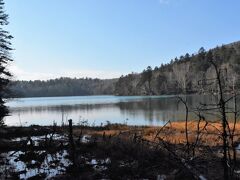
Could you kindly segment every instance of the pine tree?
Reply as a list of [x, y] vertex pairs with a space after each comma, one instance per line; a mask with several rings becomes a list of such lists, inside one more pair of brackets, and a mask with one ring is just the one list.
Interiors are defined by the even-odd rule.
[[8, 63], [12, 61], [10, 51], [12, 50], [10, 41], [13, 37], [10, 35], [8, 31], [4, 30], [4, 26], [8, 25], [8, 15], [5, 13], [4, 8], [4, 1], [2, 0], [0, 0], [0, 125], [3, 125], [3, 119], [7, 114], [8, 116], [8, 110], [6, 106], [5, 105], [4, 96], [6, 93], [8, 83], [9, 85], [11, 74], [7, 69], [7, 67]]

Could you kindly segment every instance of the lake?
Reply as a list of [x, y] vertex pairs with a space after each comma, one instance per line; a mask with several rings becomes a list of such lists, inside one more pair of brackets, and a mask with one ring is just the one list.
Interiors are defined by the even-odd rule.
[[[169, 120], [173, 121], [184, 120], [185, 110], [183, 104], [178, 102], [177, 96], [75, 96], [73, 97], [53, 97], [31, 98], [20, 98], [9, 100], [7, 103], [10, 109], [10, 116], [5, 118], [5, 124], [12, 126], [16, 126], [23, 125], [21, 126], [36, 125], [52, 125], [54, 121], [58, 125], [67, 124], [68, 119], [72, 119], [75, 125], [80, 124], [97, 125], [106, 124], [107, 122], [116, 123], [124, 123], [130, 125], [163, 125]], [[200, 102], [205, 103], [210, 101], [209, 96], [199, 96], [196, 95], [192, 96], [187, 96], [189, 105], [191, 107], [197, 106]]]

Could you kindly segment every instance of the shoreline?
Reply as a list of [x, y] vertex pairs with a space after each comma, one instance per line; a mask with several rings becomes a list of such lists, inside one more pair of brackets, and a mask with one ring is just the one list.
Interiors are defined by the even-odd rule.
[[[32, 172], [42, 172], [41, 167], [46, 165], [45, 158], [51, 156], [60, 158], [51, 165], [52, 161], [48, 162], [47, 166], [56, 173], [53, 179], [71, 179], [74, 177], [84, 177], [89, 179], [104, 178], [133, 178], [137, 179], [141, 178], [154, 179], [161, 176], [171, 179], [199, 179], [200, 176], [209, 179], [217, 178], [222, 179], [223, 175], [221, 159], [222, 158], [221, 147], [221, 143], [217, 129], [222, 127], [219, 123], [209, 123], [206, 129], [206, 133], [202, 133], [201, 139], [201, 143], [196, 146], [194, 158], [190, 158], [186, 155], [185, 126], [184, 122], [173, 122], [161, 127], [151, 126], [131, 126], [120, 124], [110, 124], [103, 126], [94, 127], [84, 126], [72, 126], [72, 130], [67, 126], [62, 127], [58, 126], [41, 126], [17, 127], [6, 127], [0, 128], [0, 161], [4, 161], [9, 158], [11, 166], [15, 166], [18, 161], [22, 163], [21, 172], [18, 168], [13, 172], [9, 171], [8, 175], [11, 177], [15, 174], [22, 177], [30, 176], [22, 170], [29, 166], [29, 171], [39, 178], [48, 177], [52, 174], [34, 173]], [[198, 124], [191, 120], [188, 125], [189, 127], [189, 142], [193, 145], [195, 141]], [[236, 123], [236, 130], [237, 134], [236, 142], [240, 143], [240, 123]], [[200, 129], [206, 126], [203, 122], [199, 124]], [[237, 158], [240, 162], [240, 152], [237, 150]], [[63, 162], [68, 162], [67, 165], [59, 167]], [[35, 167], [33, 162], [37, 162], [40, 166]], [[230, 123], [230, 128], [234, 125]], [[57, 170], [62, 168], [62, 172]], [[185, 163], [181, 162], [183, 158]], [[60, 155], [63, 152], [64, 156]]]
[[[176, 144], [182, 144], [186, 143], [185, 121], [180, 121], [176, 122], [169, 122], [162, 126], [140, 126], [121, 124], [109, 124], [102, 126], [90, 126], [78, 125], [72, 126], [72, 135], [75, 137], [85, 136], [98, 137], [106, 136], [107, 137], [112, 137], [125, 134], [131, 136], [137, 134], [141, 134], [141, 138], [142, 138], [150, 142], [154, 142], [157, 136], [163, 140], [169, 143]], [[43, 136], [47, 134], [64, 134], [65, 136], [69, 136], [69, 125], [63, 126], [47, 126], [33, 125], [24, 127], [16, 126], [10, 126], [0, 127], [0, 149], [5, 149], [6, 144], [1, 143], [2, 140], [6, 140], [10, 142], [12, 138], [20, 137]], [[221, 123], [217, 122], [208, 122], [207, 124], [204, 122], [197, 123], [197, 121], [188, 121], [188, 133], [189, 143], [195, 143], [197, 134], [201, 131], [201, 140], [202, 145], [207, 146], [214, 147], [221, 146], [223, 142], [219, 138], [221, 135]], [[240, 145], [240, 122], [237, 122], [235, 126], [235, 135], [234, 139], [235, 143]], [[229, 124], [230, 130], [232, 130], [235, 124], [231, 122]]]

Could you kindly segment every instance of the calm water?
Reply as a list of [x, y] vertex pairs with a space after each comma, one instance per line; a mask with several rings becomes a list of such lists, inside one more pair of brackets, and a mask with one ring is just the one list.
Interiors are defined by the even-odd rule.
[[[126, 123], [130, 125], [161, 125], [170, 120], [175, 121], [184, 119], [184, 108], [182, 104], [178, 103], [178, 99], [174, 96], [154, 96], [150, 97], [144, 96], [126, 96], [122, 97], [114, 96], [79, 96], [77, 97], [58, 97], [36, 98], [22, 98], [11, 100], [6, 104], [10, 107], [11, 115], [5, 118], [5, 123], [8, 125], [30, 125], [34, 124], [41, 125], [51, 125], [54, 121], [59, 125], [66, 123], [68, 119], [73, 119], [74, 124], [83, 123], [87, 123], [90, 125], [99, 125], [104, 124], [108, 121], [112, 123]], [[188, 96], [188, 102], [191, 107], [197, 106], [200, 102], [204, 103], [209, 101], [209, 97], [203, 96]]]

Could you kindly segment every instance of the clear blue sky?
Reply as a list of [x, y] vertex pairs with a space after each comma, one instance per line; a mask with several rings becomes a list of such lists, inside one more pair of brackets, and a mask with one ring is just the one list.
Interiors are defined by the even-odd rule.
[[16, 50], [12, 53], [15, 61], [11, 68], [17, 79], [46, 79], [60, 76], [81, 77], [89, 76], [91, 77], [106, 78], [117, 77], [123, 74], [134, 72], [140, 72], [149, 65], [153, 67], [170, 61], [170, 59], [188, 53], [196, 53], [200, 47], [210, 48], [220, 45], [240, 40], [240, 20], [239, 16], [240, 6], [240, 1], [236, 0], [5, 0], [5, 4], [6, 12], [10, 15], [8, 29], [14, 37], [13, 46]]

